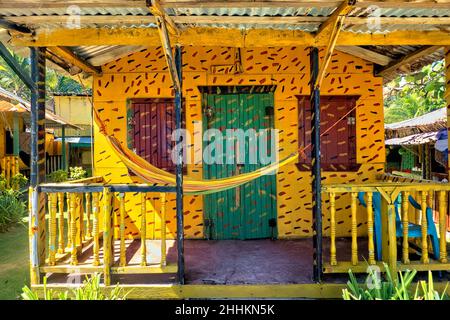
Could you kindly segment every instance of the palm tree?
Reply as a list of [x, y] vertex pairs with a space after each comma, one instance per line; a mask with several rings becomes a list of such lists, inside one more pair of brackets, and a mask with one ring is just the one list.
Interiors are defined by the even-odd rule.
[[[51, 94], [55, 92], [60, 93], [75, 93], [79, 94], [84, 93], [83, 87], [76, 81], [59, 73], [54, 70], [47, 68], [46, 73], [46, 85], [48, 96], [47, 94], [47, 99], [51, 99]], [[3, 59], [0, 59], [0, 86], [5, 89], [29, 101], [31, 97], [31, 93], [28, 88], [17, 75]], [[15, 60], [26, 73], [31, 74], [30, 60], [20, 56], [11, 51], [10, 51]]]

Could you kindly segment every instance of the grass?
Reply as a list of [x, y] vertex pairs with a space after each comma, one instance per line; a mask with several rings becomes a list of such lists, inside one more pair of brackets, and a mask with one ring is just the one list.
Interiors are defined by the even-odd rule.
[[11, 300], [19, 298], [23, 287], [25, 284], [29, 284], [28, 253], [28, 231], [25, 225], [17, 224], [9, 229], [9, 231], [4, 233], [0, 233], [0, 300]]

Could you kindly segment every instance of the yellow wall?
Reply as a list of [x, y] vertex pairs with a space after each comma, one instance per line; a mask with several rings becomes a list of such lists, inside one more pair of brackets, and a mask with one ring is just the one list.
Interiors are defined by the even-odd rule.
[[[71, 123], [76, 125], [82, 128], [84, 130], [79, 130], [68, 128], [66, 128], [66, 136], [91, 136], [90, 127], [92, 122], [91, 113], [91, 106], [90, 97], [84, 96], [54, 96], [55, 110], [55, 114], [59, 115], [65, 119], [68, 119]], [[60, 137], [61, 135], [61, 130], [56, 128], [55, 134]]]
[[[183, 54], [183, 94], [186, 101], [186, 127], [192, 132], [193, 124], [202, 120], [201, 96], [197, 86], [212, 85], [276, 85], [275, 98], [275, 128], [279, 129], [279, 149], [281, 159], [298, 149], [298, 103], [296, 95], [309, 94], [309, 48], [304, 47], [248, 48], [241, 49], [241, 56], [244, 73], [235, 75], [212, 73], [216, 66], [232, 65], [235, 60], [235, 48], [217, 47], [185, 47]], [[357, 161], [361, 166], [358, 172], [323, 172], [324, 183], [362, 182], [374, 180], [376, 175], [383, 172], [385, 159], [383, 117], [382, 79], [373, 76], [373, 64], [341, 52], [335, 52], [322, 86], [321, 95], [360, 95], [357, 109]], [[174, 97], [162, 50], [158, 47], [146, 49], [103, 66], [103, 75], [94, 78], [93, 87], [94, 106], [107, 125], [107, 131], [126, 144], [127, 135], [126, 112], [126, 99], [138, 97]], [[277, 175], [278, 238], [312, 236], [311, 199], [310, 176], [308, 172], [300, 172], [294, 164], [281, 168]], [[133, 182], [126, 168], [107, 145], [105, 138], [98, 132], [98, 127], [94, 126], [95, 143], [94, 150], [95, 174], [104, 176], [109, 183], [124, 183]], [[186, 196], [184, 201], [185, 233], [187, 238], [203, 238], [202, 196]], [[349, 195], [337, 198], [337, 236], [350, 234]], [[127, 203], [127, 232], [136, 235], [140, 224], [139, 199], [130, 197]], [[158, 209], [158, 195], [148, 204], [150, 221], [147, 232], [150, 237], [159, 237], [159, 215], [151, 211], [150, 203]], [[170, 195], [168, 207], [168, 230], [173, 237], [175, 229], [175, 197]], [[202, 165], [188, 165], [188, 175], [192, 178], [202, 179]], [[366, 234], [364, 210], [358, 209], [359, 234]], [[324, 226], [326, 235], [329, 228], [327, 199], [324, 197]], [[324, 55], [324, 48], [319, 53]]]

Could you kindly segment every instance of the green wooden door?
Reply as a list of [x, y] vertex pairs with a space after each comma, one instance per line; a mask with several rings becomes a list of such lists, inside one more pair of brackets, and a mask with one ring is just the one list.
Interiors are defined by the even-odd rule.
[[[273, 128], [273, 93], [259, 93], [255, 94], [208, 94], [203, 96], [203, 119], [204, 129], [217, 129], [226, 137], [225, 129], [242, 129], [247, 134], [244, 140], [223, 139], [223, 148], [210, 149], [210, 154], [217, 159], [216, 163], [208, 163], [204, 159], [203, 172], [205, 179], [217, 179], [252, 171], [267, 164], [259, 156], [258, 148], [263, 148], [263, 151], [270, 150], [270, 135], [266, 132], [264, 140], [258, 139], [259, 130]], [[205, 225], [205, 233], [208, 238], [217, 239], [253, 239], [275, 237], [276, 233], [276, 179], [275, 175], [266, 175], [239, 187], [221, 192], [205, 195], [204, 199]], [[253, 135], [248, 129], [254, 129], [257, 135]], [[210, 142], [204, 142], [204, 151], [207, 146]], [[216, 137], [212, 137], [210, 141], [214, 142]]]

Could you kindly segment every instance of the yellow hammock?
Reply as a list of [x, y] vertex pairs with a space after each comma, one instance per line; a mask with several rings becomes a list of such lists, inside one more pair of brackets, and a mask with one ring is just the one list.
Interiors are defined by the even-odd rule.
[[[122, 162], [134, 173], [148, 183], [159, 185], [172, 186], [176, 186], [176, 176], [152, 165], [144, 159], [137, 155], [121, 143], [113, 136], [107, 135], [105, 123], [100, 118], [96, 110], [94, 108], [94, 119], [100, 129], [100, 133], [104, 135], [108, 143], [113, 149]], [[276, 170], [296, 160], [298, 156], [298, 151], [284, 159], [273, 163], [248, 173], [245, 173], [230, 177], [218, 179], [204, 180], [195, 180], [187, 178], [183, 178], [183, 193], [201, 194], [217, 192], [237, 187], [248, 182], [267, 174], [271, 174]]]

